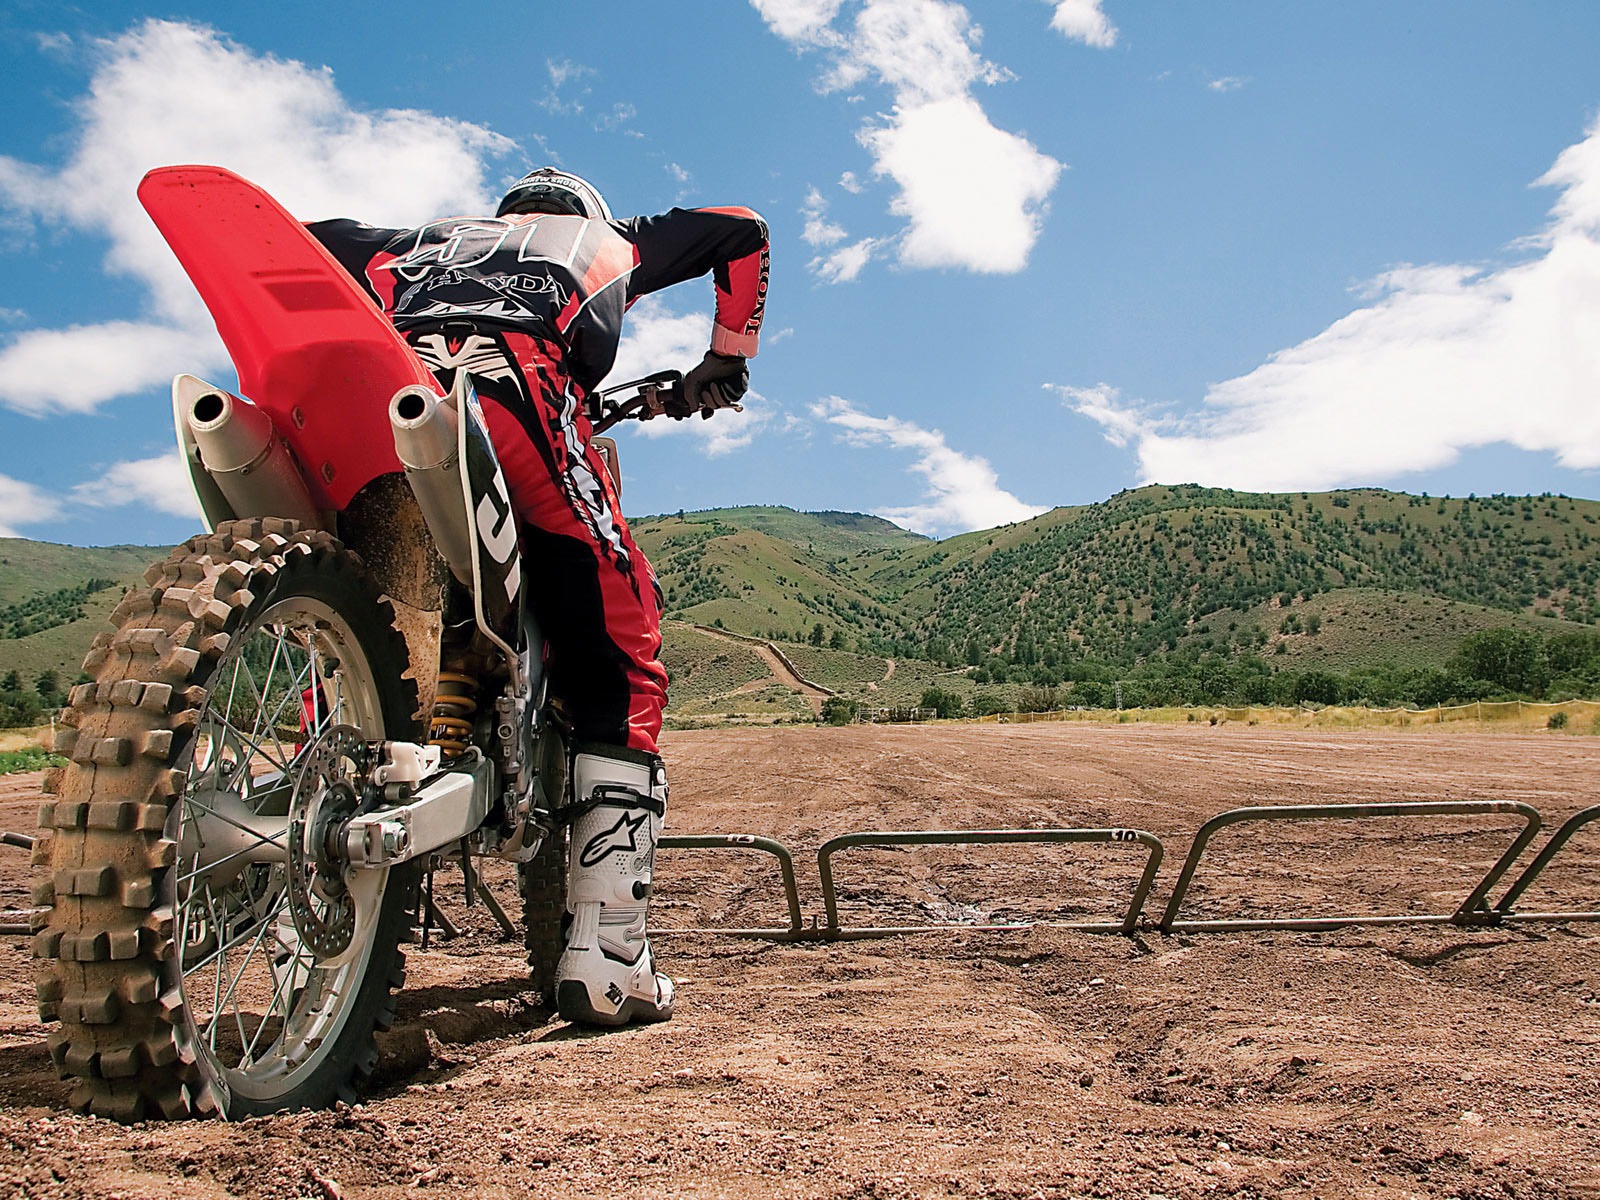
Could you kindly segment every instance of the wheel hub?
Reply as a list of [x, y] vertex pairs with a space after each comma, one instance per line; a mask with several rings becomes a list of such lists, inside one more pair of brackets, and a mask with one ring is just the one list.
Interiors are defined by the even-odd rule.
[[357, 904], [345, 880], [351, 866], [343, 847], [343, 827], [359, 809], [359, 788], [368, 767], [369, 752], [358, 731], [348, 726], [329, 727], [304, 753], [295, 781], [288, 822], [288, 901], [294, 925], [303, 945], [319, 960], [334, 958], [349, 948], [356, 929]]

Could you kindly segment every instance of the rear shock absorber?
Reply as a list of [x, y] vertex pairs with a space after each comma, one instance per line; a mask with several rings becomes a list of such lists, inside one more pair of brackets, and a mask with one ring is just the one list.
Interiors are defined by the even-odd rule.
[[473, 728], [471, 717], [478, 709], [476, 697], [479, 687], [478, 677], [459, 669], [442, 669], [439, 674], [429, 729], [429, 744], [440, 748], [446, 759], [458, 757], [468, 749]]

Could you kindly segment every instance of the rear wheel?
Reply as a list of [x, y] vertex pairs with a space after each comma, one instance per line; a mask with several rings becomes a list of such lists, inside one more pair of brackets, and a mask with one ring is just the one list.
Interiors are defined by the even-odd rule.
[[414, 870], [348, 871], [329, 851], [338, 821], [353, 811], [366, 742], [413, 735], [417, 695], [389, 604], [380, 597], [358, 558], [327, 535], [270, 519], [229, 523], [184, 545], [145, 575], [150, 587], [127, 596], [84, 663], [96, 681], [74, 689], [59, 747], [72, 762], [47, 778], [36, 899], [51, 906], [36, 942], [41, 1016], [62, 1021], [50, 1045], [79, 1109], [126, 1120], [213, 1111], [234, 1117], [348, 1100], [378, 1060], [373, 1033], [391, 1021], [415, 899]]
[[544, 841], [538, 853], [528, 862], [519, 866], [519, 882], [523, 905], [524, 935], [531, 981], [546, 1007], [555, 1008], [555, 969], [565, 945], [565, 909], [567, 862], [567, 829], [559, 825]]

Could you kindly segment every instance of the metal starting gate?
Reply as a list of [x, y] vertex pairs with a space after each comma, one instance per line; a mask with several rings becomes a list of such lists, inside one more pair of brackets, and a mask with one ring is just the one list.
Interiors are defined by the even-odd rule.
[[[663, 934], [712, 932], [780, 941], [837, 941], [936, 931], [982, 932], [1042, 927], [1128, 935], [1144, 930], [1172, 933], [1277, 930], [1322, 931], [1357, 925], [1445, 924], [1466, 927], [1504, 925], [1520, 921], [1600, 921], [1600, 909], [1557, 912], [1529, 912], [1514, 905], [1582, 827], [1600, 821], [1600, 804], [1577, 812], [1547, 841], [1496, 903], [1489, 895], [1537, 838], [1544, 822], [1537, 808], [1516, 801], [1471, 800], [1463, 801], [1237, 807], [1210, 818], [1197, 829], [1161, 917], [1145, 921], [1144, 910], [1166, 853], [1163, 841], [1153, 833], [1139, 829], [1061, 828], [1022, 830], [927, 830], [848, 833], [828, 840], [816, 852], [824, 920], [803, 921], [792, 853], [780, 842], [750, 835], [665, 836], [659, 844], [663, 850], [737, 847], [765, 851], [778, 859], [788, 908], [787, 926], [744, 930], [718, 927], [656, 931]], [[1277, 917], [1180, 920], [1181, 909], [1212, 837], [1224, 828], [1245, 823], [1380, 821], [1426, 817], [1476, 817], [1509, 816], [1520, 820], [1503, 852], [1449, 912], [1388, 915], [1305, 914]], [[1109, 843], [1144, 849], [1144, 866], [1120, 921], [1042, 921], [995, 924], [956, 922], [886, 926], [850, 926], [841, 921], [834, 859], [847, 849], [925, 845], [986, 845], [990, 844]]]
[[[1166, 852], [1161, 838], [1145, 830], [1114, 828], [1065, 828], [986, 830], [861, 831], [832, 838], [817, 850], [817, 872], [825, 919], [806, 922], [792, 852], [777, 840], [748, 834], [668, 835], [660, 839], [661, 850], [756, 851], [776, 860], [787, 908], [786, 924], [755, 928], [662, 929], [657, 934], [708, 932], [785, 942], [849, 940], [936, 931], [982, 932], [1044, 927], [1127, 935], [1150, 929], [1164, 934], [1259, 930], [1329, 930], [1355, 925], [1443, 924], [1485, 927], [1518, 922], [1571, 922], [1600, 920], [1600, 909], [1554, 912], [1518, 910], [1515, 904], [1583, 827], [1600, 821], [1600, 804], [1585, 808], [1566, 821], [1548, 840], [1495, 903], [1488, 897], [1537, 837], [1543, 824], [1537, 809], [1517, 801], [1473, 801], [1238, 807], [1210, 818], [1196, 831], [1161, 918], [1143, 921], [1144, 911]], [[1211, 839], [1221, 829], [1245, 823], [1364, 821], [1487, 815], [1520, 817], [1521, 824], [1500, 856], [1449, 913], [1386, 915], [1299, 915], [1282, 917], [1180, 920], [1181, 909]], [[887, 926], [851, 926], [841, 922], [834, 860], [851, 849], [941, 845], [1009, 845], [1013, 844], [1106, 844], [1142, 849], [1145, 862], [1126, 908], [1119, 920], [990, 924], [954, 922]], [[33, 912], [0, 912], [0, 936], [30, 934]], [[31, 850], [35, 840], [25, 835], [0, 832], [0, 844]], [[502, 912], [494, 913], [504, 929], [511, 924]]]

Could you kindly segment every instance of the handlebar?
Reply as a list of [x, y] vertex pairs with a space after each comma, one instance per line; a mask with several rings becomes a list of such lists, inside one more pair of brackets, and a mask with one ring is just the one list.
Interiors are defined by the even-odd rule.
[[[676, 420], [686, 419], [694, 413], [684, 405], [682, 371], [667, 369], [646, 377], [604, 389], [596, 393], [598, 416], [592, 423], [595, 434], [603, 433], [625, 419], [648, 420], [664, 414]], [[713, 415], [711, 409], [701, 409], [701, 417]], [[729, 406], [737, 411], [742, 411], [742, 404]]]

